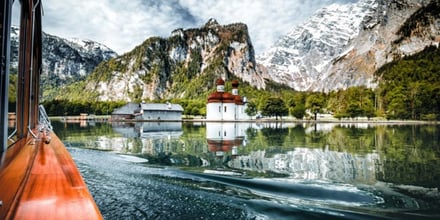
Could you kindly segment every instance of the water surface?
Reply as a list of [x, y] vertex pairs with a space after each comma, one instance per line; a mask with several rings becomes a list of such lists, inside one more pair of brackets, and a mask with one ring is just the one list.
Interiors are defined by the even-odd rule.
[[104, 123], [68, 124], [53, 122], [55, 131], [69, 149], [101, 211], [106, 219], [318, 219], [326, 218], [353, 219], [389, 218], [393, 219], [440, 218], [440, 195], [438, 191], [440, 183], [440, 126], [430, 125], [337, 124], [251, 123]]

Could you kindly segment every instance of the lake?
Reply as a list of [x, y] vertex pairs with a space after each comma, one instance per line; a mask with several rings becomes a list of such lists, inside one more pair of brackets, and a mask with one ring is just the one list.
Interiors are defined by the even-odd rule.
[[440, 219], [440, 125], [403, 125], [355, 123], [238, 123], [187, 122], [161, 123], [155, 122], [133, 123], [64, 123], [53, 121], [54, 130], [69, 150], [105, 219], [321, 219], [325, 218], [340, 219]]

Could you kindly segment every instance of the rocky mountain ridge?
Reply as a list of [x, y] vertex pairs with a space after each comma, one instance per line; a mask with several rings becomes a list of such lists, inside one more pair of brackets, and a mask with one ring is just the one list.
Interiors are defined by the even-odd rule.
[[[89, 40], [71, 39], [66, 39], [52, 35], [43, 32], [43, 45], [42, 50], [43, 56], [43, 67], [41, 79], [44, 86], [59, 87], [84, 78], [101, 62], [117, 56], [116, 52], [115, 52], [106, 46], [97, 42]], [[13, 26], [11, 33], [11, 67], [13, 73], [17, 71], [18, 65], [19, 33], [19, 29]]]
[[[203, 27], [184, 30], [180, 29], [174, 30], [168, 38], [151, 37], [129, 52], [103, 63], [98, 66], [82, 85], [74, 85], [91, 95], [88, 99], [103, 101], [113, 101], [120, 100], [129, 101], [152, 100], [170, 98], [194, 97], [204, 94], [215, 88], [215, 80], [219, 77], [226, 79], [238, 78], [243, 82], [257, 88], [264, 89], [269, 76], [256, 64], [253, 46], [250, 39], [246, 25], [241, 23], [222, 25], [218, 24], [216, 20], [210, 19]], [[68, 98], [83, 98], [78, 94], [70, 94]], [[71, 92], [75, 93], [78, 89], [71, 88]]]
[[[383, 65], [396, 59], [419, 52], [429, 45], [439, 43], [439, 10], [437, 1], [421, 0], [360, 0], [356, 3], [344, 4], [334, 4], [320, 10], [311, 18], [302, 24], [296, 27], [287, 35], [282, 38], [269, 50], [257, 58], [257, 62], [262, 63], [267, 69], [269, 75], [277, 82], [288, 82], [287, 85], [299, 91], [327, 91], [361, 85], [375, 88], [374, 72]], [[408, 34], [404, 36], [405, 32], [421, 34]]]
[[[188, 98], [208, 94], [214, 87], [215, 78], [221, 77], [227, 80], [235, 78], [248, 85], [260, 89], [266, 89], [268, 84], [275, 82], [286, 85], [298, 91], [326, 91], [363, 85], [370, 87], [376, 87], [374, 72], [385, 64], [408, 55], [414, 54], [433, 44], [440, 45], [440, 2], [432, 0], [360, 0], [356, 3], [346, 4], [334, 4], [320, 10], [307, 21], [293, 29], [289, 34], [279, 40], [274, 47], [256, 58], [255, 53], [246, 25], [241, 23], [220, 25], [213, 18], [200, 28], [174, 30], [168, 38], [151, 37], [131, 51], [120, 56], [102, 44], [86, 40], [68, 40], [43, 33], [43, 68], [42, 82], [54, 89], [54, 95], [50, 98], [77, 99], [84, 99], [100, 101], [113, 100], [134, 101], [173, 98]], [[18, 30], [14, 29], [12, 37], [12, 53], [18, 54]], [[76, 82], [60, 93], [58, 87]], [[17, 56], [12, 55], [12, 67], [16, 69]]]

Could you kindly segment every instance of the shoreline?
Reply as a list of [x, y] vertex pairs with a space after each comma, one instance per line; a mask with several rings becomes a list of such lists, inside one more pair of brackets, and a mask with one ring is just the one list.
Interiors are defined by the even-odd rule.
[[340, 119], [342, 120], [335, 119], [301, 120], [289, 118], [285, 118], [276, 120], [275, 118], [249, 119], [251, 120], [209, 120], [201, 118], [184, 118], [181, 120], [138, 120], [134, 119], [116, 120], [111, 120], [110, 115], [97, 115], [92, 118], [81, 118], [77, 116], [51, 116], [49, 120], [54, 120], [63, 121], [67, 123], [71, 123], [88, 121], [103, 122], [125, 122], [129, 123], [142, 122], [183, 122], [222, 123], [305, 123], [309, 124], [330, 123], [353, 124], [354, 123], [369, 124], [402, 125], [421, 124], [419, 125], [427, 124], [431, 124], [435, 125], [440, 124], [440, 121], [432, 121], [410, 120], [388, 120], [383, 118], [361, 119]]

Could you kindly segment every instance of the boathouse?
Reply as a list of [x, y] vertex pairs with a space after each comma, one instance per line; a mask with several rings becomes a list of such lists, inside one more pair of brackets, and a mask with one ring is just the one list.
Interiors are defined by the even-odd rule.
[[112, 120], [123, 120], [130, 119], [146, 121], [181, 121], [182, 119], [183, 110], [182, 106], [178, 104], [164, 103], [129, 103], [114, 110], [111, 117]]
[[111, 116], [111, 120], [118, 120], [133, 119], [135, 116], [137, 111], [138, 114], [140, 111], [140, 107], [139, 103], [129, 103], [119, 108], [114, 109]]
[[178, 104], [164, 103], [141, 103], [140, 106], [140, 115], [142, 116], [142, 120], [151, 121], [149, 120], [166, 121], [180, 121], [182, 120], [182, 116], [183, 110], [182, 106]]

